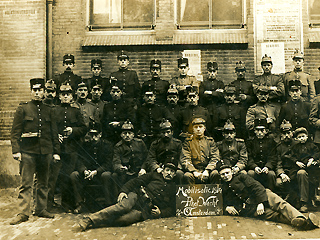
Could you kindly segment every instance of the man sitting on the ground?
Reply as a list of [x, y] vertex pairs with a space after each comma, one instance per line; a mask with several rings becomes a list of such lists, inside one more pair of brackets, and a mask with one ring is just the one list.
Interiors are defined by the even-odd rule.
[[226, 213], [233, 215], [238, 215], [246, 217], [257, 217], [263, 219], [275, 221], [290, 224], [297, 228], [307, 230], [319, 227], [319, 219], [311, 212], [307, 218], [295, 208], [269, 189], [264, 188], [259, 182], [255, 180], [247, 174], [240, 174], [234, 175], [231, 166], [222, 164], [218, 169], [220, 176], [223, 181], [222, 189], [223, 197], [223, 205]]
[[92, 227], [97, 227], [101, 225], [109, 225], [113, 223], [114, 225], [119, 226], [128, 225], [143, 220], [162, 217], [169, 217], [175, 215], [175, 182], [173, 181], [176, 174], [177, 165], [167, 162], [164, 167], [164, 169], [160, 174], [156, 171], [146, 174], [131, 180], [123, 186], [118, 197], [118, 203], [93, 214], [90, 214], [79, 222], [80, 228], [84, 231]]

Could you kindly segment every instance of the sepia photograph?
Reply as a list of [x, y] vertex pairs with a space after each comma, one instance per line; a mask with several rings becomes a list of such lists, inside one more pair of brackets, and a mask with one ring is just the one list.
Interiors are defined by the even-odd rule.
[[103, 239], [117, 240], [190, 239], [204, 240], [239, 239], [320, 239], [320, 0], [0, 0], [0, 240]]

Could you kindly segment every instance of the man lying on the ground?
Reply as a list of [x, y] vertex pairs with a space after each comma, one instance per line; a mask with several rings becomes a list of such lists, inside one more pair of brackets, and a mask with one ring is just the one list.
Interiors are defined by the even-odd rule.
[[219, 168], [219, 173], [223, 183], [222, 187], [223, 199], [223, 203], [225, 212], [231, 215], [237, 215], [247, 217], [254, 217], [289, 224], [299, 229], [308, 230], [314, 228], [319, 228], [319, 219], [311, 212], [307, 218], [300, 212], [272, 191], [263, 187], [263, 185], [246, 174], [233, 174], [231, 166], [223, 164]]
[[156, 172], [149, 173], [133, 179], [127, 182], [122, 188], [118, 197], [118, 201], [117, 203], [98, 212], [90, 214], [82, 219], [79, 223], [81, 230], [84, 231], [93, 227], [98, 227], [102, 225], [108, 225], [122, 226], [149, 219], [174, 216], [175, 214], [175, 181], [174, 183], [177, 167], [175, 164], [167, 162], [164, 166], [164, 170], [160, 173]]

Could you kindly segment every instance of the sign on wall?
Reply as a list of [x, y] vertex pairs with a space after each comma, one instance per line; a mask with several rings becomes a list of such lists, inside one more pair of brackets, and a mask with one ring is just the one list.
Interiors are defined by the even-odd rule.
[[189, 69], [188, 75], [193, 75], [197, 77], [197, 76], [201, 74], [201, 50], [185, 50], [182, 52], [182, 56], [185, 58], [188, 58], [189, 65], [190, 71]]
[[192, 217], [195, 216], [209, 216], [222, 215], [223, 211], [222, 190], [220, 184], [196, 184], [194, 185], [177, 185], [176, 190], [176, 216]]
[[260, 61], [262, 57], [262, 56], [266, 54], [269, 56], [271, 56], [273, 64], [272, 73], [277, 74], [284, 73], [285, 71], [285, 62], [284, 43], [282, 42], [274, 42], [272, 43], [261, 43], [261, 48]]

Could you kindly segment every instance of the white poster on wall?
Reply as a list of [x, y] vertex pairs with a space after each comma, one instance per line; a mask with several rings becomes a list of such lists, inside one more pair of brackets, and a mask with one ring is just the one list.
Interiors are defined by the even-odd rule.
[[182, 55], [184, 58], [188, 58], [190, 70], [189, 69], [188, 75], [192, 75], [196, 76], [201, 75], [201, 50], [185, 50], [182, 53]]
[[266, 54], [272, 58], [273, 65], [272, 72], [272, 73], [277, 74], [284, 73], [285, 71], [285, 59], [284, 42], [275, 42], [273, 43], [261, 43], [261, 50], [260, 57], [258, 54], [258, 59], [260, 59]]

